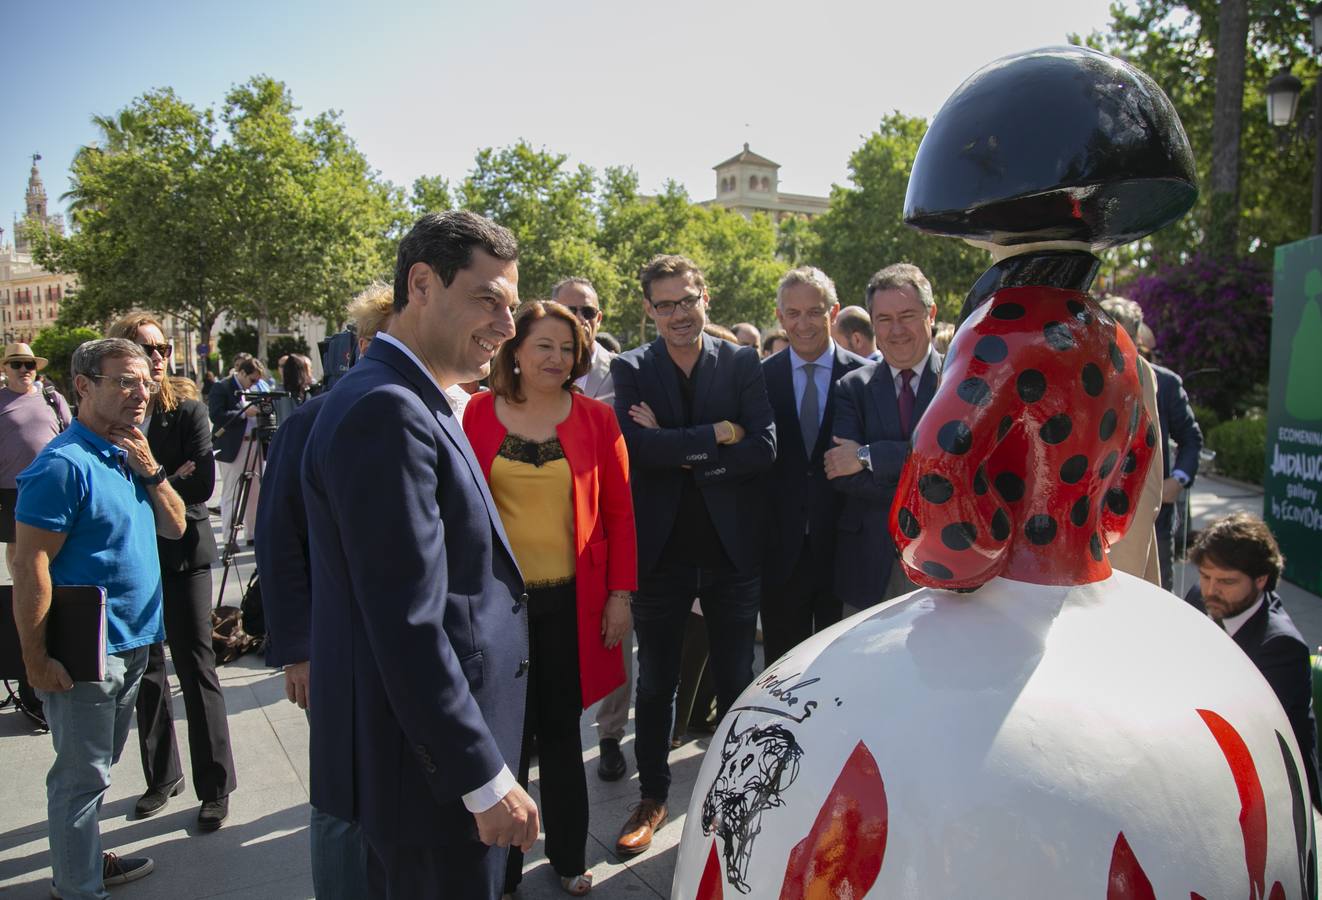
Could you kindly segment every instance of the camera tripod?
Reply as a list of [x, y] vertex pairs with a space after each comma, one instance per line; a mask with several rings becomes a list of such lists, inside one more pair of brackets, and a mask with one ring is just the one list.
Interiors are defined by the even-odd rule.
[[266, 446], [270, 436], [263, 433], [266, 427], [258, 426], [251, 439], [245, 440], [246, 447], [238, 492], [231, 514], [231, 521], [223, 523], [224, 539], [221, 557], [222, 575], [215, 606], [221, 605], [231, 568], [237, 569], [236, 557], [239, 553], [238, 534], [241, 526], [245, 522], [253, 481], [264, 468], [266, 457]]

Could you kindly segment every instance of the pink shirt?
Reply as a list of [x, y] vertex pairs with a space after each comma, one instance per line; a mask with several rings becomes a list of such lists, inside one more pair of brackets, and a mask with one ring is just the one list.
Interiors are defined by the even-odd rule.
[[[53, 411], [40, 390], [25, 394], [18, 394], [5, 388], [0, 390], [0, 488], [16, 489], [16, 475], [28, 466], [51, 439], [60, 433], [60, 426]], [[65, 422], [70, 422], [70, 411], [62, 396], [56, 394], [56, 401]]]

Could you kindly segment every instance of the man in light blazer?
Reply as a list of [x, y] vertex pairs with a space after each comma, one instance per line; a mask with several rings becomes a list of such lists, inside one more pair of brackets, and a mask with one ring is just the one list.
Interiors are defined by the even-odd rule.
[[514, 333], [511, 310], [517, 303], [517, 245], [510, 232], [469, 211], [424, 215], [399, 246], [394, 287], [396, 314], [359, 363], [337, 382], [317, 417], [304, 456], [303, 486], [307, 512], [312, 610], [310, 699], [312, 802], [321, 811], [359, 823], [369, 844], [368, 889], [373, 898], [446, 896], [490, 900], [500, 894], [508, 845], [531, 849], [539, 828], [537, 808], [510, 771], [519, 759], [528, 666], [526, 597], [521, 577], [482, 472], [443, 392], [454, 384], [484, 377], [500, 344]]
[[860, 610], [915, 588], [895, 563], [896, 555], [889, 528], [890, 509], [914, 428], [933, 397], [941, 369], [941, 357], [931, 345], [937, 310], [929, 281], [915, 265], [900, 263], [881, 269], [868, 283], [865, 297], [883, 362], [845, 375], [836, 385], [833, 447], [825, 455], [826, 476], [846, 495], [845, 507], [839, 519], [835, 571], [837, 593], [846, 605]]
[[834, 562], [837, 522], [846, 498], [832, 488], [825, 474], [824, 455], [832, 445], [835, 406], [833, 387], [845, 374], [872, 364], [832, 341], [831, 331], [839, 306], [835, 287], [828, 275], [813, 267], [794, 268], [783, 277], [777, 291], [777, 317], [790, 342], [789, 350], [764, 359], [763, 371], [779, 437], [777, 459], [766, 480], [765, 495], [768, 508], [761, 611], [765, 660], [769, 664], [817, 631], [840, 620], [842, 607], [834, 589]]

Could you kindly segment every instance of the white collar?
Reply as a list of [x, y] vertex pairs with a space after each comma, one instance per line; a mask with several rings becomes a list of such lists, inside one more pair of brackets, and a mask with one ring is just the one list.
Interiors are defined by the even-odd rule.
[[421, 361], [411, 349], [398, 339], [381, 330], [375, 335], [374, 340], [383, 340], [403, 353], [436, 387], [439, 392], [445, 395], [447, 391], [440, 384], [431, 372]]
[[822, 359], [833, 360], [835, 348], [835, 345], [832, 339], [828, 338], [828, 343], [826, 349], [815, 360], [806, 360], [799, 356], [792, 346], [789, 349], [791, 363], [792, 369], [799, 369], [808, 363], [824, 366], [830, 369], [830, 366], [822, 362]]
[[[934, 349], [930, 344], [927, 353], [919, 363], [911, 367], [919, 381], [928, 367]], [[887, 362], [887, 365], [890, 370], [892, 378], [892, 383], [905, 370], [899, 369]]]
[[1232, 616], [1225, 618], [1220, 622], [1227, 634], [1233, 637], [1242, 627], [1258, 610], [1264, 604], [1265, 594], [1261, 594], [1255, 603], [1245, 610]]

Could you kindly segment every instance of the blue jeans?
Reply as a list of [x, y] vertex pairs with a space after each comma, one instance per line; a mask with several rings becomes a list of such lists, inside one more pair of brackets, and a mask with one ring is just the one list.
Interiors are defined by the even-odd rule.
[[665, 802], [671, 781], [668, 757], [686, 621], [695, 597], [699, 598], [711, 649], [708, 665], [716, 688], [719, 715], [723, 716], [752, 680], [756, 623], [760, 601], [760, 577], [708, 569], [663, 564], [642, 579], [631, 607], [638, 644], [637, 688], [635, 712], [635, 747], [642, 798]]
[[310, 830], [311, 870], [316, 900], [359, 900], [367, 897], [369, 892], [367, 879], [368, 845], [358, 824], [345, 820], [311, 807]]
[[104, 795], [110, 784], [110, 769], [119, 758], [132, 723], [139, 682], [147, 664], [148, 648], [144, 646], [124, 653], [107, 655], [106, 680], [98, 682], [76, 682], [70, 691], [53, 693], [40, 692], [57, 757], [47, 776], [49, 842], [55, 886], [65, 900], [105, 900], [109, 897], [102, 880], [102, 850], [98, 817]]

